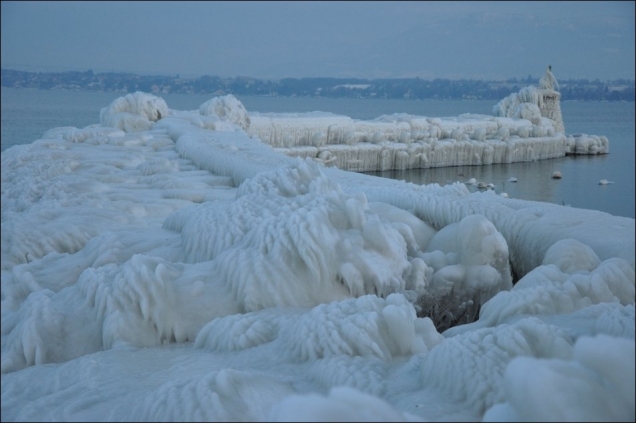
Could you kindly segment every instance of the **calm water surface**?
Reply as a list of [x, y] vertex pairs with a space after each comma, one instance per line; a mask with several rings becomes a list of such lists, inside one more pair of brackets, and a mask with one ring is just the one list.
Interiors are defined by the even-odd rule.
[[[522, 163], [379, 172], [371, 174], [422, 184], [437, 183], [441, 185], [471, 178], [495, 184], [497, 192], [505, 191], [514, 198], [568, 205], [573, 207], [600, 210], [614, 215], [634, 218], [635, 176], [634, 166], [635, 120], [634, 102], [622, 103], [598, 102], [573, 102], [565, 101], [560, 104], [567, 134], [582, 133], [607, 136], [610, 141], [610, 154], [597, 156], [576, 156]], [[99, 111], [123, 93], [97, 93], [48, 90], [13, 89], [2, 87], [2, 151], [14, 145], [29, 143], [40, 138], [47, 129], [63, 126], [83, 127], [99, 122]], [[428, 101], [385, 99], [347, 99], [260, 97], [237, 96], [249, 112], [278, 113], [320, 111], [346, 115], [356, 119], [372, 119], [384, 114], [403, 113], [433, 117], [456, 116], [463, 113], [491, 114], [496, 101], [475, 100], [467, 101]], [[212, 95], [163, 94], [163, 98], [171, 109], [184, 110], [197, 110], [201, 104], [210, 99]], [[563, 179], [554, 181], [550, 176], [554, 170], [562, 171]], [[609, 185], [598, 185], [600, 178], [615, 182]], [[506, 182], [511, 177], [517, 177], [518, 183]]]

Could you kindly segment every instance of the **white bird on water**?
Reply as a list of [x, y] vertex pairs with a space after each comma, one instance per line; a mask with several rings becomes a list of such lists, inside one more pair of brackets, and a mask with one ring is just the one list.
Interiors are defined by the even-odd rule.
[[560, 171], [555, 171], [553, 172], [551, 177], [554, 179], [561, 179], [562, 177], [562, 175]]
[[597, 183], [600, 185], [606, 185], [615, 183], [613, 181], [609, 181], [606, 179], [602, 179]]
[[517, 178], [515, 177], [511, 177], [507, 180], [510, 182], [517, 182]]

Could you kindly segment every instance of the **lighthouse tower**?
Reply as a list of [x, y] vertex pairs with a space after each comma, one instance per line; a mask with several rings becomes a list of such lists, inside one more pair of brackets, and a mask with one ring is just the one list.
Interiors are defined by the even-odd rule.
[[539, 81], [539, 89], [542, 100], [539, 104], [539, 108], [542, 116], [553, 120], [556, 124], [556, 129], [560, 132], [565, 133], [564, 125], [561, 112], [559, 87], [558, 83], [551, 70], [551, 66], [549, 64], [546, 72]]

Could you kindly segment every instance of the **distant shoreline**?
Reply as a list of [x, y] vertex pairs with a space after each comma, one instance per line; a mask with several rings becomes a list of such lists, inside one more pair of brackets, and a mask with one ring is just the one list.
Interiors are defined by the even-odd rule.
[[[287, 78], [275, 81], [244, 77], [224, 78], [208, 75], [197, 78], [181, 78], [177, 76], [145, 76], [129, 73], [95, 73], [91, 71], [47, 72], [32, 72], [1, 69], [1, 86], [9, 88], [31, 88], [45, 90], [62, 90], [96, 92], [115, 92], [124, 94], [139, 91], [157, 95], [168, 94], [208, 94], [218, 96], [230, 94], [270, 97], [345, 98], [436, 100], [498, 100], [528, 85], [536, 85], [538, 78], [511, 78], [504, 81], [435, 79], [427, 80], [418, 78], [400, 79], [314, 78]], [[635, 84], [633, 80], [620, 79], [611, 81], [577, 79], [559, 81], [562, 101], [635, 101]]]
[[[71, 88], [54, 88], [46, 89], [30, 87], [20, 87], [0, 86], [1, 88], [22, 90], [45, 91], [93, 92], [98, 93], [118, 93], [124, 95], [131, 93], [130, 91], [99, 91]], [[412, 98], [408, 99], [404, 98], [368, 98], [360, 97], [361, 100], [402, 100], [409, 101], [438, 102], [459, 101], [486, 101], [491, 99], [466, 99], [462, 98], [458, 99], [452, 98], [447, 99], [443, 98]], [[290, 98], [329, 98], [336, 99], [341, 97], [296, 96], [283, 96], [281, 95], [273, 96], [265, 94], [242, 94], [242, 96], [257, 97], [265, 98], [269, 97]], [[604, 102], [621, 103], [634, 102], [634, 100], [598, 100], [568, 99], [561, 102]], [[161, 97], [162, 94], [179, 95], [205, 95], [210, 93], [192, 93], [171, 92], [167, 93], [150, 93]]]

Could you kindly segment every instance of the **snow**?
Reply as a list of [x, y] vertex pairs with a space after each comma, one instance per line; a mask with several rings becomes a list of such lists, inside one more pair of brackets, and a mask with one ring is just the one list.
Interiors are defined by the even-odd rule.
[[[2, 151], [2, 420], [154, 421], [159, 420], [231, 421], [421, 421], [634, 420], [635, 220], [600, 212], [506, 198], [490, 190], [471, 194], [464, 184], [420, 186], [346, 171], [427, 161], [429, 166], [549, 157], [574, 145], [543, 116], [534, 124], [536, 110], [530, 106], [515, 107], [520, 117], [465, 115], [454, 118], [430, 118], [396, 114], [365, 122], [321, 112], [281, 115], [250, 113], [232, 96], [215, 97], [194, 111], [172, 110], [158, 97], [136, 92], [118, 99], [101, 111], [100, 123], [84, 128], [65, 127], [48, 130], [39, 141]], [[598, 137], [596, 154], [605, 141]], [[521, 95], [534, 99], [532, 89]]]

